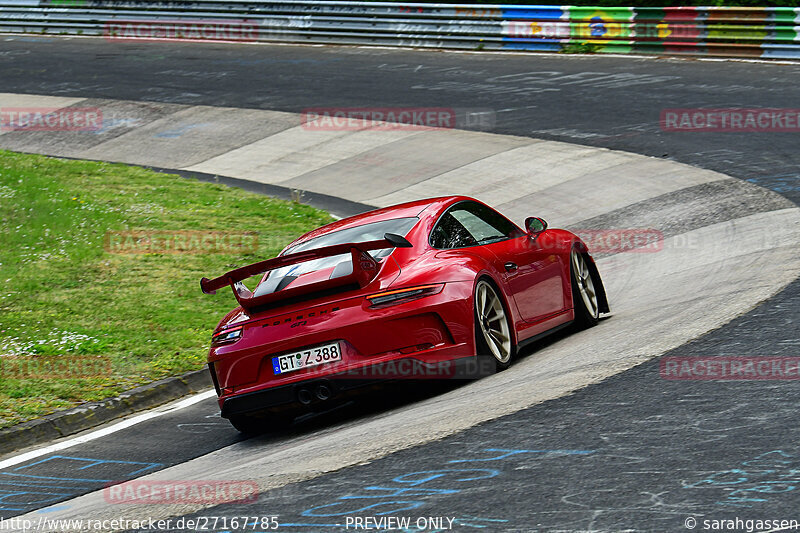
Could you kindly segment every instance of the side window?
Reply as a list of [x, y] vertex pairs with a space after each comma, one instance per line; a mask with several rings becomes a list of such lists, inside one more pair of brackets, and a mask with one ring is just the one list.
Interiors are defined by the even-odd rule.
[[457, 248], [489, 243], [507, 239], [515, 236], [518, 231], [513, 224], [500, 214], [485, 206], [471, 202], [462, 202], [449, 209], [438, 221], [431, 234], [430, 242], [433, 247], [441, 249]]
[[430, 244], [435, 248], [442, 249], [457, 248], [476, 245], [477, 243], [464, 226], [453, 216], [452, 212], [449, 211], [440, 218], [431, 234]]

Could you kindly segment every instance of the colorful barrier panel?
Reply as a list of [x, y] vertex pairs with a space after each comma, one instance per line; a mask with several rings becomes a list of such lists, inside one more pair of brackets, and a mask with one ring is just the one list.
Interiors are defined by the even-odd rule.
[[112, 40], [145, 40], [246, 41], [428, 47], [461, 49], [711, 56], [778, 59], [800, 59], [800, 8], [696, 7], [620, 7], [454, 4], [288, 0], [284, 1], [199, 0], [0, 0], [0, 32], [17, 33], [96, 35]]

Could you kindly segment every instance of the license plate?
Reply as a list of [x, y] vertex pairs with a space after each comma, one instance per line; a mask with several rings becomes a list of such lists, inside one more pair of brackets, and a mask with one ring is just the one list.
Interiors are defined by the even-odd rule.
[[341, 360], [342, 356], [341, 350], [338, 342], [329, 344], [317, 346], [300, 351], [277, 356], [272, 358], [273, 369], [275, 375], [284, 374], [306, 368]]

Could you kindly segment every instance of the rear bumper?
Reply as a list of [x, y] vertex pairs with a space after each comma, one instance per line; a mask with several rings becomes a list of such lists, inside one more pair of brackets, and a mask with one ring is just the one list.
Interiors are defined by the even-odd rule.
[[[281, 313], [247, 323], [240, 341], [210, 351], [210, 369], [217, 379], [219, 402], [223, 417], [307, 408], [326, 401], [318, 398], [316, 388], [322, 384], [329, 389], [332, 398], [340, 399], [358, 390], [386, 381], [467, 378], [463, 370], [458, 370], [456, 360], [474, 358], [474, 328], [472, 318], [472, 283], [453, 282], [445, 284], [442, 292], [412, 301], [384, 308], [371, 308], [361, 295], [291, 313]], [[342, 354], [342, 360], [275, 375], [273, 357], [334, 342], [338, 343]], [[480, 374], [478, 370], [472, 369], [471, 374]]]
[[468, 356], [432, 363], [427, 363], [411, 358], [398, 359], [352, 369], [322, 377], [284, 385], [268, 387], [253, 391], [240, 393], [220, 398], [221, 416], [225, 418], [246, 414], [255, 414], [271, 411], [275, 412], [310, 407], [335, 400], [341, 400], [359, 393], [366, 389], [392, 381], [467, 380], [478, 379], [494, 372], [494, 365], [473, 356]]
[[380, 380], [336, 379], [323, 378], [304, 382], [273, 387], [257, 391], [235, 395], [221, 400], [221, 416], [225, 418], [245, 414], [254, 414], [265, 411], [274, 410], [287, 410], [305, 405], [300, 400], [301, 391], [308, 391], [311, 397], [308, 406], [326, 401], [319, 398], [316, 394], [317, 389], [322, 386], [326, 386], [331, 393], [330, 399], [341, 399], [353, 392], [376, 384]]
[[[330, 304], [313, 306], [305, 310], [292, 313], [282, 312], [269, 317], [253, 319], [245, 325], [241, 338], [237, 342], [211, 348], [208, 360], [217, 379], [222, 398], [253, 392], [268, 387], [279, 387], [315, 379], [397, 359], [412, 358], [429, 363], [460, 358], [474, 354], [474, 333], [471, 297], [472, 283], [452, 282], [444, 285], [442, 292], [412, 301], [384, 308], [371, 308], [362, 296], [350, 297]], [[338, 342], [342, 356], [341, 361], [275, 375], [272, 358], [324, 345]]]

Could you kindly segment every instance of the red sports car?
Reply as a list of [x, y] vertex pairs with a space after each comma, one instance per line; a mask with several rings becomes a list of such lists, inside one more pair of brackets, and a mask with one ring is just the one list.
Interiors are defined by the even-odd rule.
[[[570, 324], [583, 327], [596, 325], [600, 313], [610, 311], [601, 278], [585, 244], [572, 232], [549, 228], [541, 218], [527, 218], [524, 231], [489, 206], [469, 197], [455, 196], [416, 201], [373, 211], [330, 223], [295, 240], [277, 257], [237, 269], [212, 280], [203, 277], [200, 288], [209, 295], [229, 284], [240, 306], [228, 313], [214, 330], [208, 361], [222, 413], [241, 432], [255, 432], [286, 423], [304, 411], [321, 407], [348, 396], [364, 386], [389, 379], [465, 378], [505, 369], [520, 346]], [[259, 284], [251, 292], [241, 281], [262, 274]]]

